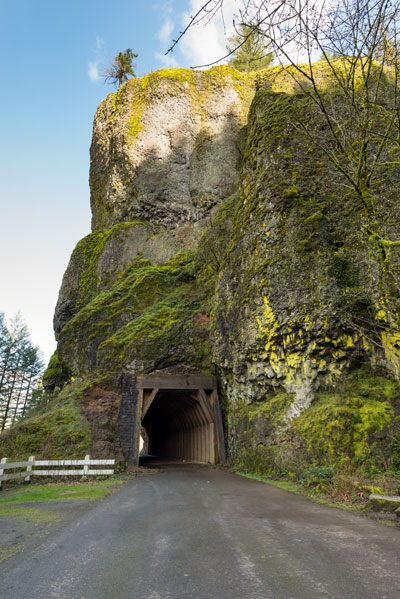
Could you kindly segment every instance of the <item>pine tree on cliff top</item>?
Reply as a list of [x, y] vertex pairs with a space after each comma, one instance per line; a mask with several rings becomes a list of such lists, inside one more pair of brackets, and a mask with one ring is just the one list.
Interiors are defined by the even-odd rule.
[[228, 63], [238, 70], [244, 72], [249, 72], [259, 70], [268, 67], [272, 62], [274, 58], [274, 54], [268, 51], [268, 46], [260, 35], [257, 29], [244, 24], [240, 24], [237, 29], [235, 34], [228, 38], [227, 50], [232, 53]]
[[132, 63], [133, 58], [137, 58], [138, 54], [134, 53], [132, 49], [128, 48], [125, 52], [119, 52], [117, 56], [115, 56], [111, 66], [104, 69], [104, 81], [113, 84], [118, 83], [118, 88], [126, 81], [128, 80], [129, 76], [136, 77], [133, 67], [136, 67]]

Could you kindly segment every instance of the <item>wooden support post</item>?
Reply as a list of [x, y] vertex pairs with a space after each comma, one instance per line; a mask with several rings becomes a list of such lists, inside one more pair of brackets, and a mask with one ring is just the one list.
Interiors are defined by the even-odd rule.
[[224, 438], [224, 434], [222, 420], [221, 411], [217, 392], [214, 389], [213, 394], [216, 418], [216, 432], [218, 440], [218, 459], [219, 463], [224, 464], [226, 461], [226, 456]]
[[0, 462], [0, 492], [2, 489], [2, 484], [4, 469], [1, 468], [1, 464], [3, 464], [7, 463], [8, 459], [9, 458], [3, 457]]
[[86, 479], [88, 475], [89, 468], [89, 464], [90, 456], [88, 453], [86, 456], [85, 454], [85, 463], [83, 469], [83, 477]]
[[28, 465], [26, 469], [27, 475], [24, 479], [24, 484], [29, 484], [31, 481], [31, 476], [32, 468], [34, 464], [35, 460], [35, 456], [29, 456], [28, 462], [29, 460], [30, 464], [31, 465]]
[[159, 390], [159, 388], [154, 388], [150, 393], [143, 396], [143, 401], [142, 406], [141, 417], [142, 421], [146, 414]]
[[206, 394], [204, 390], [205, 389], [199, 389], [197, 393], [197, 397], [200, 404], [203, 410], [205, 416], [208, 422], [209, 423], [213, 423], [215, 419], [215, 418], [210, 405]]

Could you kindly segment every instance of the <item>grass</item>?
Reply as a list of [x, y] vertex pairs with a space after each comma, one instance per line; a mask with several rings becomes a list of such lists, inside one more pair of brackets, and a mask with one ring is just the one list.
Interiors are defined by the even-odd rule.
[[16, 485], [2, 492], [0, 496], [0, 515], [5, 517], [12, 516], [22, 517], [37, 524], [52, 523], [58, 522], [61, 519], [59, 514], [30, 506], [28, 505], [37, 502], [65, 501], [73, 499], [80, 500], [90, 500], [101, 499], [106, 495], [116, 491], [120, 486], [126, 482], [126, 478], [117, 478], [113, 477], [106, 480], [81, 483], [73, 483], [65, 484], [61, 482], [51, 483], [32, 484], [28, 486], [22, 485]]
[[[32, 541], [33, 538], [39, 538], [48, 534], [51, 526], [62, 521], [65, 515], [65, 501], [76, 500], [98, 500], [108, 494], [115, 492], [132, 477], [125, 475], [116, 477], [111, 477], [106, 480], [93, 480], [89, 482], [72, 482], [65, 483], [59, 480], [55, 482], [36, 483], [35, 481], [29, 485], [24, 485], [20, 483], [8, 483], [6, 488], [0, 494], [0, 518], [21, 518], [25, 523], [12, 521], [13, 532], [19, 536], [14, 540]], [[16, 542], [0, 548], [0, 563], [18, 554], [25, 549], [25, 543]], [[34, 533], [30, 527], [26, 525], [27, 521], [38, 528]]]
[[32, 522], [36, 525], [45, 524], [55, 523], [60, 521], [61, 519], [60, 515], [47, 511], [35, 508], [28, 508], [21, 506], [12, 508], [8, 507], [0, 507], [0, 516], [6, 517], [13, 516], [22, 517]]
[[276, 480], [270, 479], [265, 476], [261, 475], [257, 475], [242, 471], [236, 471], [236, 474], [252, 479], [260, 481], [280, 488], [287, 491], [295, 493], [304, 495], [306, 494], [304, 488], [301, 484], [292, 481]]
[[76, 499], [86, 499], [90, 500], [102, 498], [107, 494], [114, 490], [116, 486], [123, 484], [126, 480], [114, 477], [103, 481], [96, 481], [84, 483], [78, 483], [64, 484], [59, 482], [55, 483], [34, 484], [25, 486], [17, 486], [6, 491], [0, 498], [0, 509], [10, 504], [20, 503]]
[[329, 500], [321, 494], [316, 492], [315, 489], [305, 487], [300, 483], [284, 480], [278, 480], [270, 479], [265, 476], [253, 474], [241, 471], [236, 471], [235, 474], [260, 481], [274, 486], [292, 493], [298, 494], [307, 497], [316, 503], [351, 511], [361, 511], [363, 508], [338, 502], [331, 501]]
[[2, 548], [0, 548], [0, 563], [6, 560], [15, 555], [24, 549], [24, 545], [22, 544], [16, 544], [18, 545], [13, 545]]

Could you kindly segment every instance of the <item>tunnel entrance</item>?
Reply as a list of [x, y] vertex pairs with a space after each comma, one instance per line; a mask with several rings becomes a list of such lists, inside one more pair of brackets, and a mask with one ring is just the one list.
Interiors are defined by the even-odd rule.
[[138, 464], [140, 434], [144, 429], [147, 440], [148, 453], [154, 456], [165, 458], [174, 458], [203, 463], [220, 463], [225, 461], [225, 455], [222, 422], [215, 378], [210, 376], [158, 374], [132, 376], [125, 382], [119, 417], [119, 429], [122, 447], [127, 461], [134, 464]]
[[215, 463], [216, 455], [214, 433], [214, 420], [210, 410], [204, 408], [198, 396], [199, 391], [192, 393], [182, 390], [164, 390], [160, 389], [155, 396], [142, 421], [148, 437], [148, 453], [154, 456], [162, 457], [186, 459], [195, 461]]

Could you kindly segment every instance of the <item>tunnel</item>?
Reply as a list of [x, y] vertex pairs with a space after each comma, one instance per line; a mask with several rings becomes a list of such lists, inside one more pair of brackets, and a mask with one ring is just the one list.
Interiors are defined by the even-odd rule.
[[142, 425], [147, 433], [148, 443], [148, 453], [153, 456], [168, 458], [175, 458], [199, 462], [215, 463], [215, 453], [214, 421], [210, 412], [205, 409], [195, 393], [176, 389], [174, 390], [159, 390], [153, 400], [142, 421]]
[[225, 453], [222, 421], [215, 377], [202, 375], [176, 375], [155, 373], [147, 375], [125, 376], [121, 403], [117, 424], [122, 448], [126, 461], [138, 466], [141, 438], [150, 455], [163, 458], [215, 464], [225, 462]]

